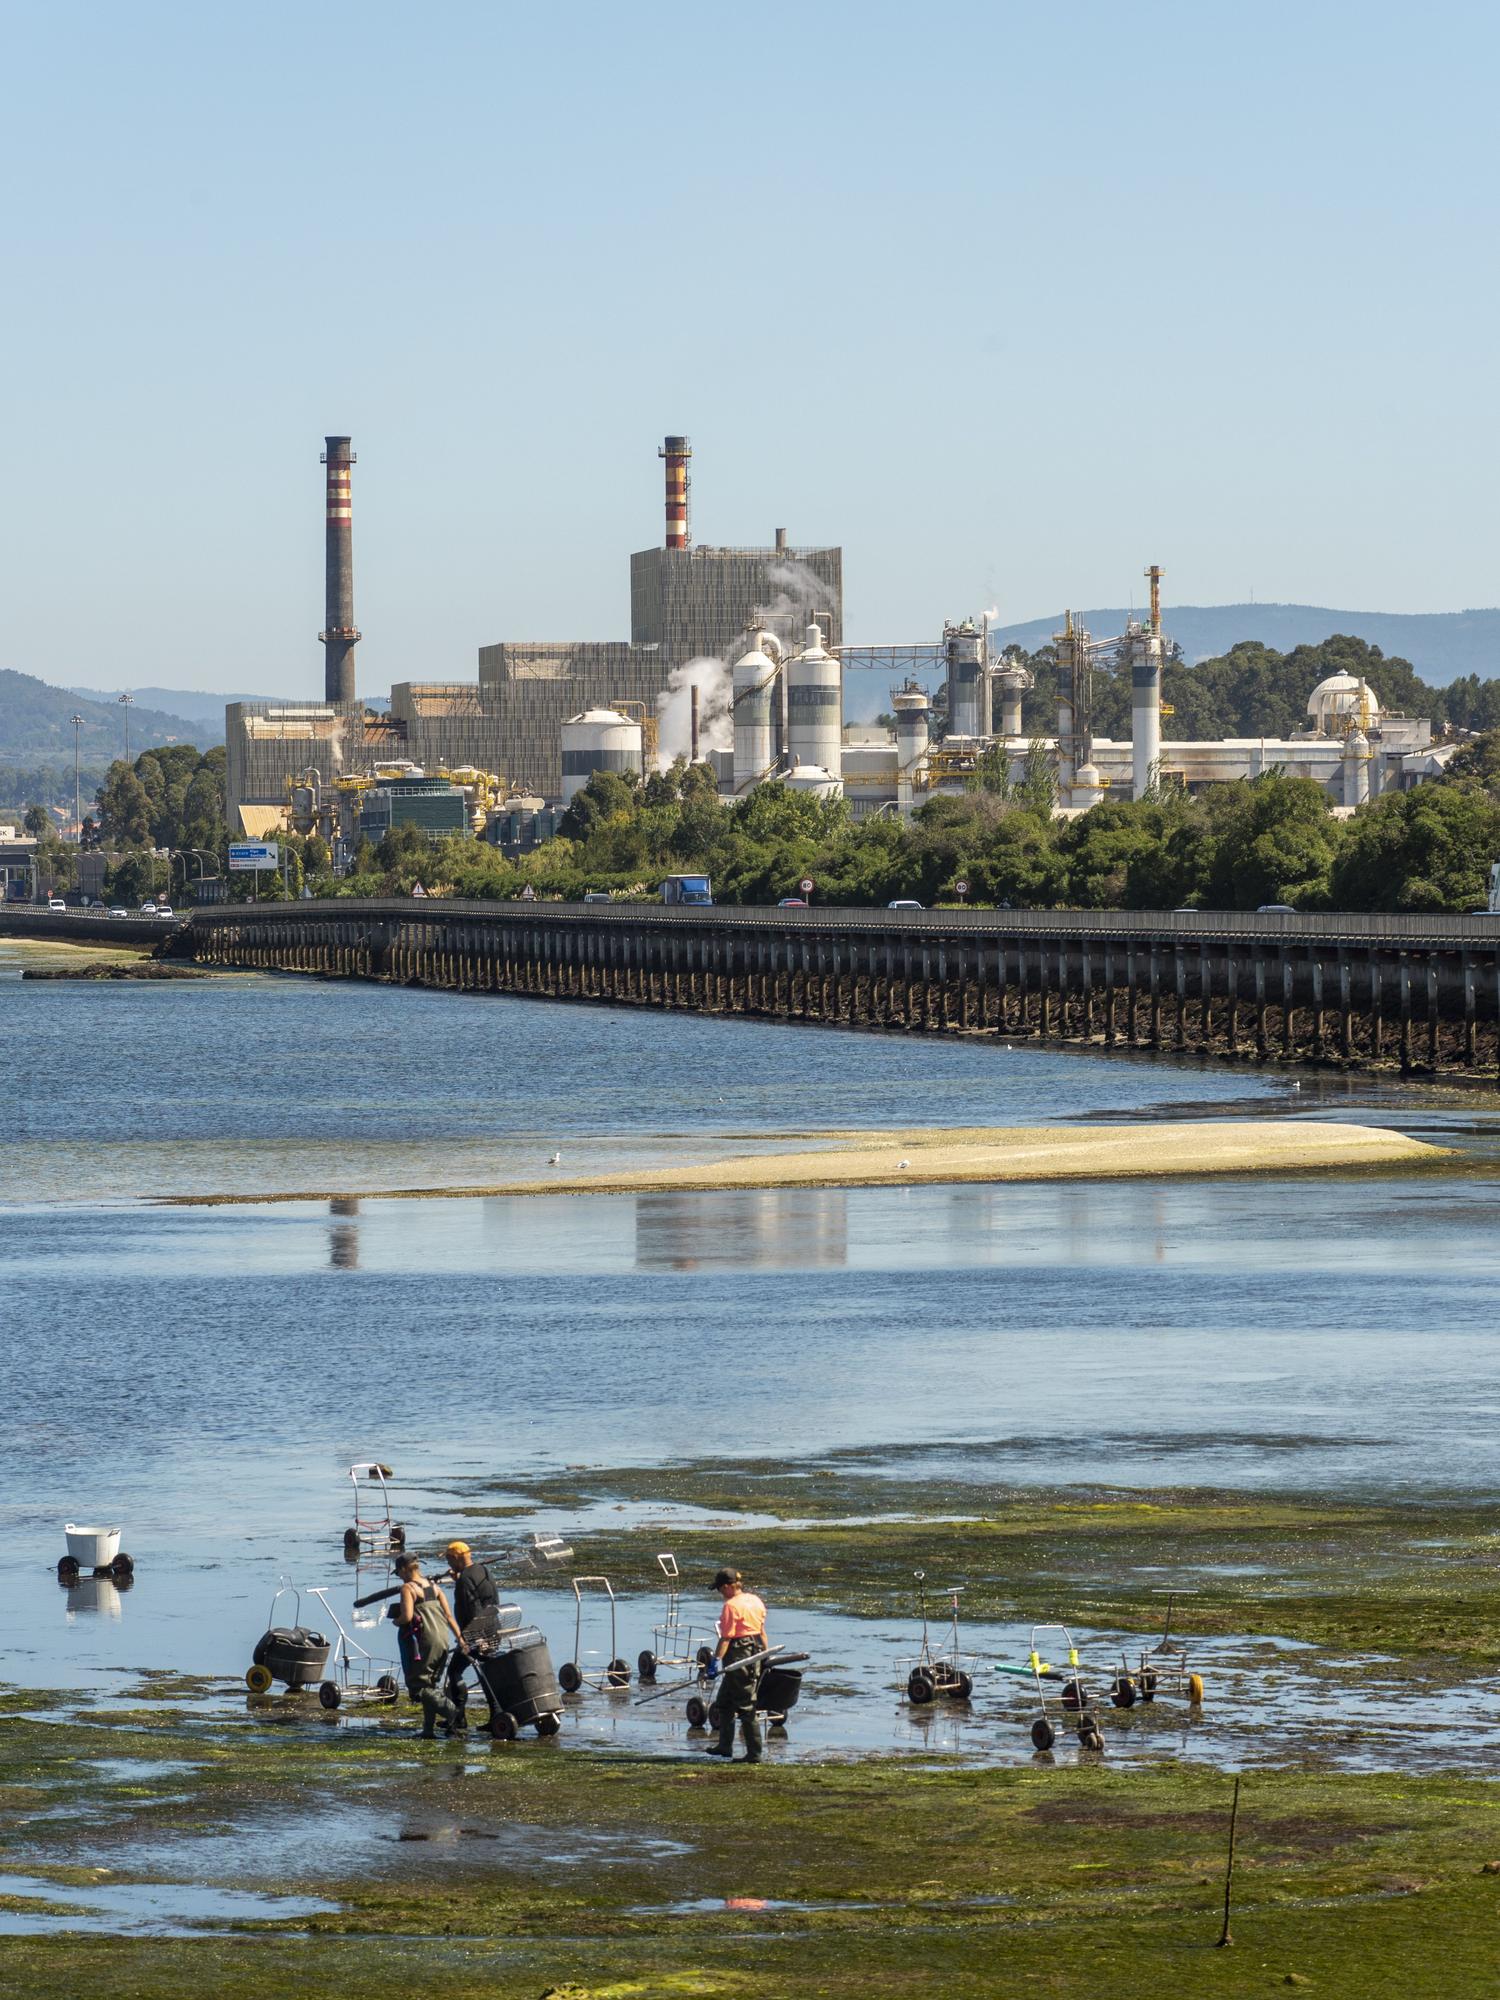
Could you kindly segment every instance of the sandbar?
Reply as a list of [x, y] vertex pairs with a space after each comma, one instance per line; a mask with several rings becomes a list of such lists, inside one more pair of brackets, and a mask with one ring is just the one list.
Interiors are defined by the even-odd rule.
[[[553, 1175], [488, 1185], [360, 1191], [367, 1198], [402, 1199], [950, 1184], [1205, 1176], [1435, 1164], [1451, 1157], [1448, 1151], [1387, 1128], [1298, 1118], [1236, 1121], [1157, 1120], [1115, 1125], [1096, 1124], [1019, 1128], [948, 1128], [828, 1133], [817, 1146], [674, 1166], [655, 1165], [598, 1175]], [[337, 1191], [306, 1191], [277, 1194], [174, 1196], [170, 1205], [207, 1205], [337, 1197]]]

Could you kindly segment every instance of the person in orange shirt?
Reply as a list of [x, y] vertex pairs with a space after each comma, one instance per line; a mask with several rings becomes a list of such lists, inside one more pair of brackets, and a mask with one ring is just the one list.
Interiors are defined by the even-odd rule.
[[714, 1584], [722, 1600], [713, 1670], [718, 1676], [719, 1740], [708, 1747], [708, 1754], [732, 1758], [737, 1718], [742, 1725], [746, 1751], [744, 1761], [754, 1763], [762, 1760], [762, 1738], [755, 1706], [761, 1667], [736, 1668], [735, 1662], [768, 1649], [767, 1610], [761, 1598], [743, 1588], [740, 1572], [726, 1567], [717, 1573]]

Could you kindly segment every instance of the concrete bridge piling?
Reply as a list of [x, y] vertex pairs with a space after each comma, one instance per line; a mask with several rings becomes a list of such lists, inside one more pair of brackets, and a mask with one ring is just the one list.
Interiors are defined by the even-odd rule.
[[198, 910], [175, 946], [204, 963], [455, 990], [661, 1008], [917, 1033], [966, 1033], [1256, 1060], [1493, 1074], [1500, 1069], [1500, 921], [1480, 917], [1260, 916], [1148, 913], [681, 910], [645, 905], [587, 906], [343, 901]]

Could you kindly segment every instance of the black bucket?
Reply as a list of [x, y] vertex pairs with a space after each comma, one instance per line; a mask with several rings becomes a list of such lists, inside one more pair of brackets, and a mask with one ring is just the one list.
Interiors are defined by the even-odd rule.
[[320, 1632], [300, 1626], [290, 1628], [270, 1628], [257, 1643], [252, 1656], [254, 1664], [264, 1666], [276, 1680], [293, 1689], [318, 1683], [323, 1679], [330, 1648], [328, 1640]]
[[756, 1707], [760, 1710], [783, 1715], [792, 1709], [799, 1700], [803, 1676], [801, 1669], [769, 1663], [761, 1672], [756, 1695]]
[[508, 1713], [521, 1727], [561, 1715], [563, 1698], [546, 1642], [540, 1631], [532, 1628], [512, 1634], [503, 1649], [476, 1661], [477, 1672], [493, 1710]]

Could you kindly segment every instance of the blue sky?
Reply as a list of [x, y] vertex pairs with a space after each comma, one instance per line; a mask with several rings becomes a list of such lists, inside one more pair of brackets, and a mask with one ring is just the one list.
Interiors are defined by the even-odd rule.
[[1409, 612], [1496, 603], [1496, 579], [1496, 9], [1474, 5], [904, 5], [707, 8], [160, 4], [5, 6], [0, 102], [7, 418], [0, 462], [0, 662], [60, 683], [320, 690], [322, 434], [353, 433], [360, 685], [473, 676], [477, 646], [500, 637], [624, 637], [628, 552], [661, 536], [660, 436], [692, 435], [696, 539], [842, 541], [850, 636], [901, 640], [993, 603], [1006, 622], [1130, 597], [1148, 560], [1166, 564], [1168, 603], [1270, 598]]

